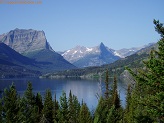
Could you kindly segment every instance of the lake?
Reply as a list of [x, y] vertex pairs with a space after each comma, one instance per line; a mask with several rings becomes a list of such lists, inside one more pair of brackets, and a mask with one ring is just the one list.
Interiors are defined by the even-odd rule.
[[[15, 85], [17, 90], [20, 95], [23, 95], [24, 91], [26, 90], [28, 81], [32, 82], [33, 90], [34, 93], [40, 92], [42, 96], [43, 95], [44, 96], [46, 89], [50, 89], [52, 93], [52, 95], [53, 99], [56, 93], [56, 96], [59, 101], [60, 96], [62, 95], [62, 91], [65, 91], [68, 97], [70, 90], [73, 92], [71, 93], [77, 96], [79, 101], [81, 102], [82, 100], [86, 103], [90, 110], [95, 110], [96, 107], [98, 103], [97, 94], [100, 95], [104, 92], [105, 89], [103, 81], [93, 80], [74, 79], [48, 79], [30, 78], [18, 78], [16, 79], [0, 79], [0, 90], [2, 90], [7, 87], [9, 87], [13, 81]], [[120, 80], [118, 83], [118, 90], [120, 95], [121, 103], [124, 108], [125, 105], [125, 101], [126, 91], [125, 86]]]

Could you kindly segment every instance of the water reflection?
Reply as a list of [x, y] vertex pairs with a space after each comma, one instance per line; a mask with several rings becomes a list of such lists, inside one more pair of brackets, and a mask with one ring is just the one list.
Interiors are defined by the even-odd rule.
[[[33, 88], [33, 92], [35, 93], [39, 92], [44, 96], [46, 89], [50, 89], [52, 93], [53, 98], [54, 98], [56, 93], [56, 97], [59, 101], [60, 96], [62, 95], [62, 91], [65, 91], [68, 97], [70, 90], [73, 92], [71, 93], [78, 97], [78, 99], [81, 103], [82, 99], [87, 104], [90, 109], [90, 110], [94, 110], [98, 103], [98, 100], [96, 96], [97, 94], [100, 95], [103, 93], [104, 89], [104, 82], [100, 82], [96, 80], [69, 80], [63, 79], [59, 80], [49, 79], [29, 78], [26, 78], [22, 79], [8, 79], [0, 80], [0, 90], [2, 90], [12, 84], [13, 81], [15, 85], [17, 90], [20, 95], [24, 95], [23, 94], [27, 87], [27, 82], [30, 81], [32, 82]], [[122, 99], [121, 103], [124, 107], [125, 103], [125, 90], [124, 85], [120, 82], [118, 82], [118, 90], [120, 95], [121, 101]]]

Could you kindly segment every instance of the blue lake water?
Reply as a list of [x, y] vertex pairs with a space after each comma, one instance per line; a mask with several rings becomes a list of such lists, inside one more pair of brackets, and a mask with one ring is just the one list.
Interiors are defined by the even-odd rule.
[[[56, 96], [55, 95], [55, 93], [58, 100], [62, 94], [62, 91], [65, 91], [68, 97], [70, 90], [71, 90], [73, 94], [77, 96], [79, 101], [81, 102], [82, 100], [86, 103], [90, 110], [95, 110], [96, 107], [98, 103], [97, 94], [99, 95], [103, 94], [103, 93], [105, 89], [103, 80], [102, 82], [97, 80], [89, 80], [71, 79], [48, 79], [30, 78], [18, 78], [16, 79], [0, 79], [0, 90], [2, 90], [7, 87], [9, 87], [12, 83], [12, 81], [15, 85], [17, 90], [20, 95], [23, 95], [24, 91], [26, 90], [28, 81], [32, 82], [33, 90], [34, 93], [40, 92], [42, 95], [43, 96], [44, 96], [46, 89], [50, 89], [52, 93], [52, 97]], [[125, 86], [120, 80], [118, 83], [118, 89], [120, 96], [122, 106], [125, 106], [125, 97], [126, 91]]]

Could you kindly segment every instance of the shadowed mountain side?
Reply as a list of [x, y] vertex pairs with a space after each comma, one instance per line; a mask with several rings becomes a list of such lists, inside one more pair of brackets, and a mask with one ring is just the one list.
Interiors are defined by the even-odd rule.
[[[23, 55], [27, 57], [20, 57], [20, 53], [18, 56], [18, 54], [12, 55], [12, 51], [11, 53], [7, 53], [10, 52], [6, 50], [5, 52], [8, 57], [2, 55], [1, 57], [2, 57], [11, 62], [12, 63], [24, 66], [28, 68], [33, 70], [33, 69], [41, 71], [42, 73], [46, 73], [64, 70], [68, 69], [72, 69], [76, 68], [76, 67], [67, 61], [59, 54], [54, 51], [51, 47], [47, 41], [44, 31], [39, 31], [31, 29], [14, 29], [9, 32], [4, 34], [0, 36], [0, 42], [2, 42], [17, 52], [21, 53]], [[31, 67], [32, 65], [32, 69]]]
[[[36, 70], [38, 75], [39, 71], [38, 73], [39, 70], [41, 73], [53, 72], [61, 70], [68, 69], [71, 64], [70, 63], [65, 61], [61, 56], [57, 54], [56, 55], [52, 52], [54, 51], [49, 51], [49, 49], [46, 53], [46, 50], [41, 51], [34, 55], [33, 59], [31, 59], [20, 54], [14, 50], [10, 48], [10, 47], [3, 43], [0, 43], [0, 57], [1, 73], [3, 74], [2, 72], [7, 70], [10, 71], [14, 68], [17, 69], [13, 71], [17, 72], [15, 71], [22, 73], [18, 70], [21, 70], [23, 73], [23, 68], [25, 72], [26, 71], [28, 70], [26, 69], [36, 72]], [[55, 60], [52, 61], [54, 62], [48, 62], [53, 59], [57, 59]], [[47, 56], [47, 52], [49, 57], [44, 58], [46, 57], [43, 56]], [[35, 59], [35, 57], [38, 57], [38, 59]], [[58, 62], [59, 58], [60, 60], [60, 62]], [[2, 70], [2, 66], [3, 64], [3, 68]], [[10, 69], [8, 68], [13, 67]], [[73, 65], [72, 66], [75, 68]], [[63, 59], [63, 63], [62, 61]], [[65, 64], [66, 63], [68, 64]]]

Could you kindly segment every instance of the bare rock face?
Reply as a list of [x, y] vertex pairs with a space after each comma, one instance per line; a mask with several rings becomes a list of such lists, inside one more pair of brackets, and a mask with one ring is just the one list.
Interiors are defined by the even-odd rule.
[[48, 43], [46, 39], [46, 37], [44, 31], [38, 31], [30, 29], [29, 30], [23, 29], [14, 29], [16, 30], [12, 30], [8, 33], [4, 35], [6, 36], [3, 35], [3, 38], [1, 35], [1, 42], [5, 43], [7, 45], [16, 51], [22, 54], [27, 53], [28, 53], [44, 49], [52, 50], [53, 52], [53, 50], [49, 44]]

